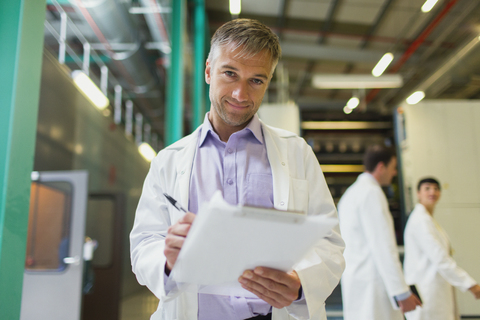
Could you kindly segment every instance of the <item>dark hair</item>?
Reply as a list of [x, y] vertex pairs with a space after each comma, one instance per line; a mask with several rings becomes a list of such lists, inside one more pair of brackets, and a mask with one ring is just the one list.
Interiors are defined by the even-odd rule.
[[364, 155], [363, 162], [366, 172], [373, 172], [378, 164], [382, 162], [387, 166], [390, 162], [392, 158], [396, 156], [395, 150], [392, 148], [380, 145], [373, 145], [368, 147]]
[[424, 178], [419, 181], [417, 187], [417, 191], [419, 191], [421, 187], [422, 184], [426, 183], [430, 183], [435, 184], [437, 185], [439, 190], [441, 190], [441, 187], [439, 181], [431, 177], [426, 177], [428, 178]]

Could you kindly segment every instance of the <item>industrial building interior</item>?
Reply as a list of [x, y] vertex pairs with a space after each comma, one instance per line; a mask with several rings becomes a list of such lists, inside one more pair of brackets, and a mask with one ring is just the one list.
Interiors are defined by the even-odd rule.
[[[115, 274], [115, 295], [111, 296], [111, 313], [98, 313], [107, 294], [97, 285], [83, 296], [82, 319], [101, 319], [136, 320], [147, 319], [156, 309], [158, 301], [146, 288], [139, 286], [130, 268], [128, 235], [133, 223], [135, 210], [149, 163], [137, 153], [137, 146], [146, 142], [155, 153], [182, 136], [189, 134], [200, 124], [209, 108], [208, 88], [203, 81], [203, 72], [210, 38], [221, 24], [236, 18], [253, 18], [265, 23], [280, 37], [282, 56], [263, 101], [264, 105], [294, 105], [299, 115], [298, 132], [313, 149], [320, 163], [335, 203], [363, 170], [362, 157], [367, 145], [381, 143], [401, 149], [397, 117], [403, 113], [402, 105], [416, 105], [421, 99], [440, 101], [451, 100], [480, 101], [480, 0], [241, 0], [241, 13], [231, 13], [228, 0], [47, 0], [44, 27], [44, 46], [34, 166], [34, 172], [85, 170], [89, 171], [86, 235], [101, 242], [104, 238], [111, 249], [99, 248], [92, 262], [98, 282], [109, 274]], [[73, 86], [74, 70], [83, 71], [109, 99], [101, 109], [80, 110], [80, 105], [93, 104]], [[403, 244], [402, 234], [407, 212], [400, 175], [387, 191], [399, 246]], [[328, 320], [342, 320], [341, 289], [337, 288], [326, 303]], [[34, 253], [27, 253], [26, 268], [34, 268]], [[389, 62], [373, 76], [378, 62], [389, 58]], [[111, 211], [104, 217], [97, 213]]]

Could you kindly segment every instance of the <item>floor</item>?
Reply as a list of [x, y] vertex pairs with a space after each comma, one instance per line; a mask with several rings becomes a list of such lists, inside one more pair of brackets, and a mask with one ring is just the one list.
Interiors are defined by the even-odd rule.
[[147, 290], [134, 295], [129, 296], [122, 301], [121, 308], [121, 313], [120, 320], [149, 320], [151, 315], [154, 313], [157, 308], [159, 300], [152, 294]]

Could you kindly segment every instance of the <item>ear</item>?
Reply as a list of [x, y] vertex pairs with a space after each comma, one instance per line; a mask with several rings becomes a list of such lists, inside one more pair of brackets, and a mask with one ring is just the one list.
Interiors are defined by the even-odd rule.
[[205, 76], [205, 80], [207, 84], [210, 84], [211, 80], [211, 65], [209, 60], [206, 61]]
[[385, 163], [383, 162], [379, 162], [378, 164], [377, 162], [376, 168], [375, 166], [374, 172], [382, 172], [386, 167]]

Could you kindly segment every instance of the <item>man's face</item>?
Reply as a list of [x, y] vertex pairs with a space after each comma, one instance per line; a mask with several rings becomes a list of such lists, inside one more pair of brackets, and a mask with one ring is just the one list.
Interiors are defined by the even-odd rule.
[[417, 192], [418, 199], [420, 203], [427, 207], [430, 207], [435, 205], [439, 199], [441, 194], [439, 187], [436, 183], [422, 183], [419, 190]]
[[256, 55], [250, 58], [240, 58], [235, 56], [240, 49], [232, 51], [231, 46], [218, 47], [219, 53], [216, 59], [212, 62], [207, 60], [205, 75], [206, 81], [210, 85], [211, 115], [213, 119], [212, 123], [215, 129], [219, 131], [220, 127], [240, 130], [245, 127], [260, 107], [262, 100], [271, 78], [272, 68], [271, 58], [267, 52], [263, 51]]
[[396, 157], [392, 157], [388, 164], [386, 166], [384, 165], [381, 171], [381, 179], [380, 184], [383, 186], [387, 186], [391, 184], [393, 177], [397, 175], [397, 171], [396, 167], [397, 165], [397, 161]]

